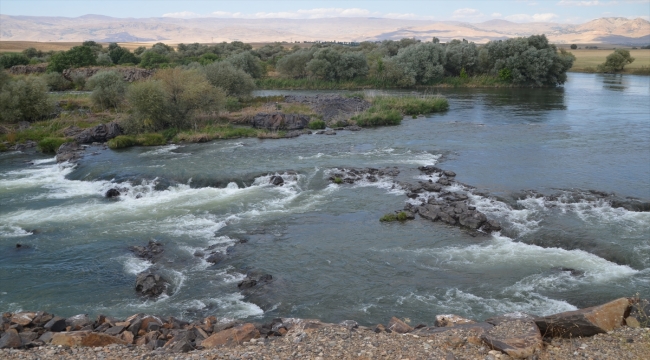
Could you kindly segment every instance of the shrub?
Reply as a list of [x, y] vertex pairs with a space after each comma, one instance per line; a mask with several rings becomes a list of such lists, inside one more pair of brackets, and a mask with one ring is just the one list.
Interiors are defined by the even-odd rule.
[[66, 138], [61, 138], [47, 137], [38, 142], [38, 147], [41, 152], [46, 153], [56, 153], [56, 152], [61, 145], [66, 142]]
[[205, 77], [213, 86], [218, 87], [224, 90], [228, 96], [241, 97], [248, 97], [255, 88], [255, 83], [251, 75], [227, 62], [216, 62], [205, 66], [204, 69]]
[[29, 76], [16, 80], [10, 81], [4, 85], [0, 91], [0, 121], [5, 122], [34, 121], [42, 119], [49, 115], [53, 109], [53, 105], [47, 93], [48, 89], [47, 85], [44, 80], [39, 77], [33, 76]]
[[379, 107], [373, 106], [366, 111], [360, 114], [353, 116], [351, 120], [355, 121], [358, 126], [365, 127], [388, 126], [397, 125], [401, 124], [402, 116], [399, 111], [393, 110], [379, 109]]
[[110, 108], [117, 108], [125, 98], [126, 89], [126, 85], [121, 75], [115, 71], [100, 71], [91, 77], [88, 81], [88, 88], [92, 90], [91, 99], [94, 105], [103, 109]]
[[99, 53], [97, 57], [97, 65], [106, 67], [114, 65], [113, 64], [113, 60], [112, 62], [110, 55], [106, 53]]
[[161, 70], [151, 79], [133, 84], [127, 93], [127, 98], [133, 110], [130, 120], [126, 125], [128, 130], [135, 132], [163, 130], [169, 128], [183, 129], [194, 125], [192, 119], [196, 112], [219, 110], [225, 102], [225, 95], [223, 91], [212, 86], [201, 72], [194, 70], [184, 70], [176, 68]]
[[299, 50], [291, 54], [285, 56], [278, 60], [276, 64], [276, 69], [284, 76], [292, 78], [305, 78], [308, 74], [306, 67], [307, 63], [312, 59], [315, 50], [311, 49], [302, 49], [304, 50]]
[[159, 67], [163, 64], [169, 63], [169, 58], [165, 55], [163, 55], [151, 50], [144, 52], [141, 57], [140, 66], [147, 68], [154, 68]]
[[48, 66], [48, 71], [61, 72], [66, 69], [80, 67], [96, 65], [96, 57], [92, 48], [88, 46], [76, 46], [65, 52], [58, 52], [51, 56]]
[[446, 98], [438, 96], [404, 96], [400, 97], [394, 96], [380, 96], [373, 99], [373, 105], [386, 109], [397, 110], [403, 114], [408, 115], [415, 115], [439, 112], [447, 110], [449, 106]]
[[173, 139], [178, 133], [178, 130], [173, 128], [170, 128], [163, 131], [162, 134], [164, 136], [165, 140], [169, 141]]
[[446, 71], [452, 75], [459, 75], [463, 78], [467, 78], [467, 71], [472, 72], [473, 73], [478, 66], [478, 49], [474, 43], [470, 43], [465, 40], [461, 41], [457, 40], [453, 40], [446, 44], [445, 51], [445, 62], [444, 67]]
[[397, 214], [393, 213], [386, 214], [380, 218], [381, 223], [382, 222], [391, 222], [398, 221], [403, 222], [407, 220], [408, 220], [407, 214], [402, 211], [398, 213]]
[[623, 70], [625, 65], [631, 64], [635, 59], [631, 56], [629, 51], [625, 49], [616, 49], [613, 53], [607, 56], [606, 61], [598, 66], [599, 71], [604, 72], [617, 72]]
[[231, 64], [236, 68], [242, 70], [254, 78], [261, 78], [264, 73], [264, 69], [259, 59], [255, 56], [249, 51], [245, 51], [236, 55], [234, 55], [226, 59], [227, 62]]
[[28, 65], [30, 61], [28, 57], [23, 54], [17, 53], [7, 53], [0, 56], [0, 65], [3, 69], [7, 69], [13, 66], [18, 65]]
[[109, 148], [113, 149], [117, 149], [129, 147], [137, 145], [137, 141], [135, 137], [133, 136], [123, 135], [121, 135], [109, 140], [108, 143]]
[[76, 74], [72, 76], [72, 83], [75, 89], [78, 90], [84, 90], [84, 89], [86, 85], [86, 78], [84, 75], [80, 74]]
[[164, 135], [163, 134], [153, 133], [142, 134], [137, 140], [139, 145], [148, 146], [154, 146], [165, 145], [167, 141]]
[[43, 78], [47, 85], [50, 91], [63, 91], [71, 89], [73, 87], [73, 83], [63, 77], [62, 74], [55, 72], [49, 72], [51, 73], [43, 74]]
[[419, 43], [400, 50], [394, 59], [397, 66], [402, 70], [404, 74], [413, 79], [413, 84], [424, 84], [436, 79], [442, 78], [444, 74], [445, 52], [444, 48], [441, 44], [425, 43]]
[[569, 47], [573, 50], [577, 49], [577, 45], [575, 44], [573, 44]]
[[324, 121], [320, 120], [313, 120], [308, 123], [308, 128], [314, 130], [325, 129], [326, 127], [326, 125]]

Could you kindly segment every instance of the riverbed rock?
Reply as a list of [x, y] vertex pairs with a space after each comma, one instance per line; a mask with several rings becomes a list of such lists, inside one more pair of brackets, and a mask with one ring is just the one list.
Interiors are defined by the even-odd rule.
[[162, 256], [164, 252], [164, 245], [161, 243], [154, 240], [150, 240], [146, 246], [130, 246], [129, 249], [136, 257], [156, 263]]
[[445, 314], [441, 315], [437, 315], [435, 318], [435, 327], [452, 327], [457, 325], [466, 324], [470, 324], [477, 323], [473, 320], [464, 318], [460, 316], [452, 314]]
[[392, 317], [389, 322], [388, 325], [387, 329], [388, 329], [394, 332], [402, 334], [411, 332], [413, 329], [412, 327], [408, 325], [404, 322], [396, 317]]
[[272, 113], [260, 113], [255, 115], [251, 121], [251, 125], [255, 128], [261, 128], [273, 131], [282, 130], [297, 130], [304, 129], [308, 124], [310, 120], [310, 117], [306, 115], [296, 114]]
[[272, 275], [263, 273], [258, 271], [251, 271], [247, 273], [246, 278], [238, 284], [238, 288], [241, 290], [249, 289], [253, 287], [258, 286], [264, 285], [272, 281], [273, 278]]
[[30, 324], [37, 314], [33, 312], [22, 312], [20, 313], [15, 313], [11, 318], [11, 323], [14, 324], [18, 324], [22, 326], [26, 326]]
[[109, 198], [119, 197], [121, 194], [119, 190], [115, 188], [110, 188], [112, 189], [107, 190], [104, 197]]
[[113, 344], [117, 344], [126, 345], [126, 342], [117, 337], [105, 334], [99, 333], [90, 333], [87, 335], [82, 337], [80, 344], [81, 346], [92, 347], [101, 347]]
[[356, 97], [344, 97], [340, 95], [323, 94], [313, 96], [295, 95], [286, 95], [284, 101], [288, 103], [299, 103], [307, 105], [316, 113], [322, 116], [322, 119], [327, 122], [340, 121], [346, 121], [355, 114], [364, 111], [370, 107], [370, 103], [362, 98]]
[[63, 346], [67, 347], [80, 346], [83, 339], [91, 333], [90, 331], [71, 331], [67, 332], [63, 332], [55, 333], [52, 337], [51, 344], [57, 346]]
[[458, 217], [458, 222], [463, 226], [473, 230], [479, 229], [487, 220], [487, 217], [483, 214], [477, 211], [473, 211], [467, 210], [469, 211], [461, 213]]
[[76, 331], [80, 330], [86, 326], [92, 324], [92, 322], [88, 316], [87, 314], [79, 314], [74, 316], [73, 316], [66, 319], [66, 326], [69, 326], [71, 331]]
[[237, 345], [247, 342], [260, 336], [260, 334], [255, 325], [248, 323], [240, 325], [224, 330], [212, 335], [200, 343], [205, 348], [212, 348], [220, 346]]
[[101, 124], [96, 126], [92, 128], [87, 129], [78, 134], [74, 137], [75, 141], [80, 144], [89, 144], [94, 142], [98, 142], [103, 143], [122, 134], [122, 130], [118, 123], [114, 122], [111, 122], [107, 124]]
[[585, 337], [608, 332], [623, 325], [624, 319], [629, 312], [630, 306], [630, 301], [626, 298], [621, 298], [611, 302], [598, 306], [537, 318], [535, 321], [541, 332], [546, 337]]
[[43, 326], [46, 330], [53, 332], [60, 332], [65, 330], [67, 325], [66, 323], [66, 319], [65, 319], [61, 317], [54, 317]]
[[226, 255], [220, 252], [215, 252], [207, 256], [205, 260], [210, 263], [215, 264], [216, 264], [222, 261], [226, 258]]
[[57, 150], [56, 155], [56, 159], [57, 163], [68, 161], [73, 161], [78, 159], [82, 157], [83, 148], [76, 142], [66, 142], [61, 145]]
[[143, 296], [152, 297], [157, 297], [164, 293], [166, 289], [167, 285], [167, 281], [162, 277], [158, 274], [147, 271], [138, 274], [136, 280], [136, 284], [135, 288], [136, 292]]
[[22, 340], [18, 333], [15, 329], [10, 329], [6, 331], [0, 338], [0, 349], [11, 348], [18, 348], [22, 347]]
[[521, 359], [531, 357], [537, 349], [541, 349], [542, 345], [542, 337], [538, 328], [534, 321], [526, 320], [508, 320], [500, 323], [481, 336], [481, 339], [491, 348], [505, 353], [514, 358]]
[[270, 182], [271, 184], [276, 186], [280, 186], [284, 184], [284, 180], [282, 177], [282, 176], [277, 175], [273, 175], [272, 177], [271, 175]]

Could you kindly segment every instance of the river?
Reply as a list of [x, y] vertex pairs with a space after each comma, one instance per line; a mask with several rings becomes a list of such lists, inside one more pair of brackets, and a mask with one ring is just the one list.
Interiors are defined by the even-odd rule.
[[[433, 91], [449, 98], [449, 111], [415, 119], [405, 118], [401, 126], [338, 132], [336, 136], [306, 135], [291, 139], [239, 139], [206, 143], [133, 148], [117, 151], [91, 148], [77, 165], [56, 164], [53, 158], [34, 153], [0, 152], [0, 311], [43, 310], [64, 316], [101, 313], [122, 318], [138, 312], [193, 319], [215, 314], [220, 319], [265, 320], [276, 317], [318, 318], [330, 322], [352, 319], [366, 325], [386, 322], [392, 315], [432, 325], [436, 315], [450, 313], [477, 319], [515, 310], [544, 315], [597, 304], [637, 293], [650, 298], [650, 212], [636, 212], [614, 207], [606, 200], [588, 196], [591, 189], [650, 202], [650, 77], [571, 73], [565, 86], [553, 89], [442, 89]], [[403, 223], [379, 223], [381, 215], [403, 208], [408, 198], [391, 179], [353, 184], [332, 184], [327, 178], [334, 167], [396, 167], [401, 171], [396, 180], [414, 183], [425, 178], [417, 166], [434, 165], [456, 172], [458, 181], [469, 186], [454, 186], [447, 190], [467, 194], [472, 204], [503, 226], [502, 232], [478, 237], [457, 228], [419, 218]], [[141, 299], [133, 290], [136, 274], [149, 268], [157, 268], [171, 283], [167, 294], [156, 300]], [[249, 298], [238, 293], [237, 284], [251, 268], [272, 274], [274, 281]], [[146, 244], [151, 238], [165, 245], [165, 259], [155, 264], [136, 258], [127, 247]], [[213, 266], [195, 252], [228, 251], [227, 259]], [[116, 186], [124, 193], [118, 200], [104, 198], [103, 193]], [[285, 186], [271, 186], [268, 174], [284, 174]], [[320, 93], [308, 91], [259, 91], [259, 95]]]

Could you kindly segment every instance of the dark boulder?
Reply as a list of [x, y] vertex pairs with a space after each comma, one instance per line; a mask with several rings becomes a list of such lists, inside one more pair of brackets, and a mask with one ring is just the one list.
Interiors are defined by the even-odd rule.
[[56, 160], [58, 163], [67, 161], [71, 161], [78, 160], [82, 155], [83, 149], [78, 143], [74, 142], [66, 142], [60, 146], [57, 150], [56, 155]]
[[112, 122], [107, 124], [101, 124], [94, 127], [86, 130], [76, 135], [74, 139], [77, 143], [84, 144], [89, 144], [94, 142], [98, 142], [103, 143], [122, 134], [122, 129], [116, 122]]
[[136, 279], [136, 284], [135, 288], [136, 292], [143, 296], [152, 297], [157, 297], [164, 293], [167, 287], [167, 283], [165, 279], [158, 274], [152, 273], [147, 271], [139, 274]]
[[58, 332], [63, 331], [65, 330], [67, 325], [66, 323], [66, 319], [65, 319], [61, 317], [54, 317], [42, 327], [47, 330], [53, 332]]
[[119, 190], [115, 188], [111, 188], [105, 193], [105, 197], [108, 198], [119, 197], [121, 194]]
[[434, 183], [425, 182], [421, 184], [422, 189], [429, 192], [439, 192], [442, 190], [442, 186], [440, 184]]
[[17, 331], [13, 329], [10, 329], [4, 333], [0, 339], [0, 349], [11, 348], [18, 348], [22, 347], [22, 340]]
[[251, 271], [247, 273], [246, 278], [238, 284], [238, 288], [241, 290], [249, 289], [258, 286], [262, 286], [270, 282], [274, 279], [271, 275], [256, 271]]
[[129, 247], [129, 250], [134, 253], [135, 256], [142, 259], [148, 260], [154, 263], [158, 261], [164, 252], [164, 248], [163, 244], [154, 240], [150, 240], [146, 246], [133, 246]]
[[215, 253], [211, 253], [205, 260], [210, 263], [215, 264], [216, 264], [224, 260], [226, 257], [223, 253], [217, 252], [213, 252]]
[[279, 186], [280, 186], [284, 184], [284, 179], [282, 178], [283, 177], [278, 175], [274, 175], [270, 178], [270, 182], [272, 185]]
[[70, 326], [71, 330], [71, 331], [75, 331], [80, 330], [84, 327], [88, 325], [92, 324], [92, 322], [88, 316], [87, 314], [80, 314], [67, 318], [65, 321], [67, 326]]
[[461, 225], [470, 229], [476, 230], [480, 228], [487, 220], [486, 216], [479, 212], [475, 211], [471, 211], [467, 210], [469, 211], [463, 213], [459, 215], [458, 220]]
[[255, 128], [261, 128], [274, 131], [281, 130], [297, 130], [304, 129], [308, 124], [310, 120], [310, 117], [306, 115], [294, 114], [272, 113], [260, 113], [255, 115], [251, 121], [251, 125]]

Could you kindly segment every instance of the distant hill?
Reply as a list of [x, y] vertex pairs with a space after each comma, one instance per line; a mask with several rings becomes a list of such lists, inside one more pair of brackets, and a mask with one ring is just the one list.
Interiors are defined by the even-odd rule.
[[170, 43], [215, 42], [239, 40], [244, 42], [301, 41], [370, 41], [411, 37], [428, 40], [435, 36], [444, 41], [463, 38], [480, 43], [492, 40], [545, 33], [553, 43], [595, 43], [646, 44], [650, 35], [650, 22], [640, 18], [632, 20], [625, 18], [601, 18], [583, 24], [533, 23], [517, 23], [504, 20], [492, 20], [481, 23], [468, 23], [453, 21], [434, 21], [375, 18], [274, 19], [232, 19], [210, 18], [187, 19], [169, 18], [117, 18], [91, 14], [74, 18], [62, 17], [45, 17], [0, 15], [0, 41], [45, 41], [66, 42], [93, 40], [107, 42], [148, 42], [165, 41]]

